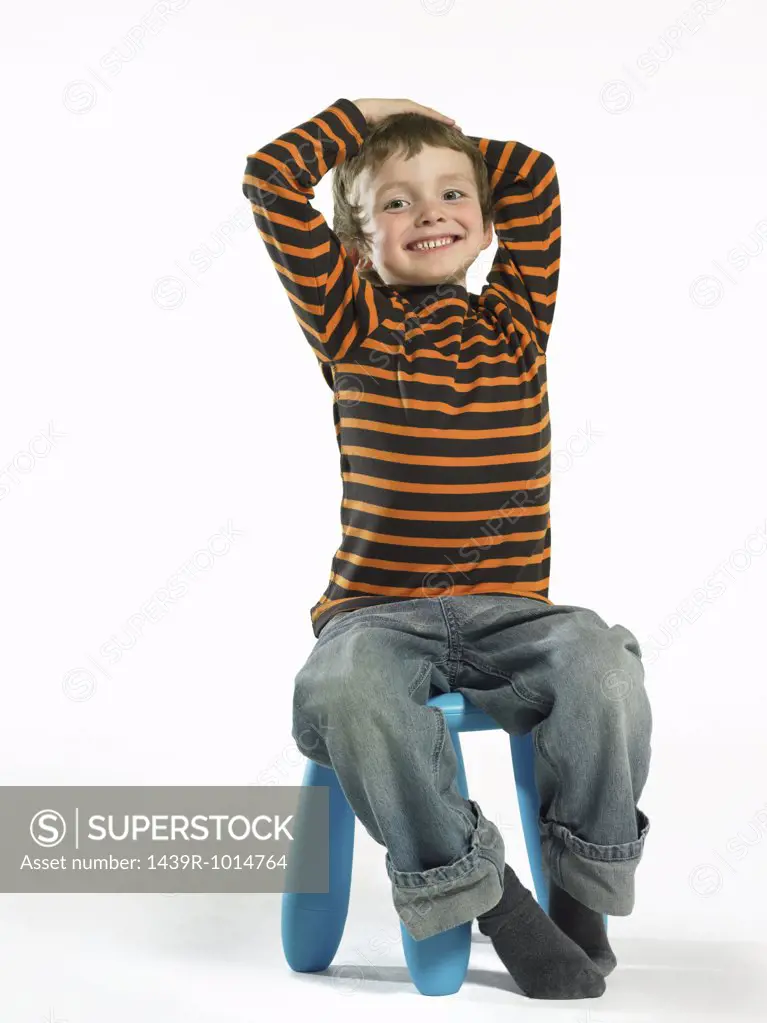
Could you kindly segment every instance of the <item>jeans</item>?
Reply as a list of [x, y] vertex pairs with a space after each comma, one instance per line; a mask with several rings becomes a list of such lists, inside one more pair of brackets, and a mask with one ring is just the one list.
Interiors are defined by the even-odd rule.
[[417, 941], [470, 921], [495, 906], [502, 896], [505, 853], [501, 831], [483, 815], [478, 803], [459, 794], [455, 748], [441, 710], [425, 705], [431, 696], [458, 691], [511, 735], [532, 732], [544, 871], [547, 877], [595, 912], [628, 916], [634, 907], [634, 876], [651, 822], [636, 805], [648, 776], [652, 720], [639, 644], [631, 631], [619, 624], [609, 626], [592, 610], [516, 596], [473, 594], [405, 599], [336, 614], [322, 630], [309, 657], [295, 678], [292, 735], [305, 757], [334, 770], [351, 808], [373, 839], [386, 848], [385, 861], [395, 908], [408, 931]]

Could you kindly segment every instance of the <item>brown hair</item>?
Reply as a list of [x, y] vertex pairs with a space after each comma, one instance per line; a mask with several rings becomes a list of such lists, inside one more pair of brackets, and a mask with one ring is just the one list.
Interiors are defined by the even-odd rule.
[[[471, 159], [478, 190], [478, 198], [483, 217], [483, 228], [491, 222], [493, 209], [491, 192], [484, 157], [475, 143], [458, 129], [427, 115], [415, 112], [405, 112], [390, 115], [371, 127], [358, 152], [341, 163], [334, 171], [332, 177], [332, 191], [334, 207], [333, 230], [348, 252], [355, 249], [361, 254], [367, 254], [367, 239], [363, 229], [362, 206], [354, 202], [355, 184], [363, 170], [369, 169], [374, 175], [389, 157], [401, 150], [407, 160], [418, 154], [424, 145], [446, 148], [465, 153]], [[375, 269], [358, 271], [361, 277], [380, 287], [383, 283]]]

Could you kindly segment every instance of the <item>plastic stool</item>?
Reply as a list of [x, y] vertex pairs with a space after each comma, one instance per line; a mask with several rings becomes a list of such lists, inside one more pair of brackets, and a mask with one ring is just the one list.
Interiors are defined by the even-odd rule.
[[[342, 939], [347, 916], [351, 883], [355, 825], [355, 816], [332, 769], [308, 760], [302, 786], [327, 786], [329, 790], [329, 889], [327, 893], [283, 892], [281, 925], [283, 952], [290, 968], [298, 972], [322, 972], [331, 965]], [[424, 995], [445, 995], [457, 992], [464, 981], [470, 957], [472, 921], [420, 941], [415, 940], [400, 920], [404, 953], [410, 975], [417, 989]], [[548, 913], [549, 899], [548, 885], [543, 869], [538, 819], [540, 803], [535, 783], [532, 734], [509, 736], [522, 827], [536, 896], [540, 906]], [[469, 798], [465, 770], [459, 737], [461, 731], [499, 730], [498, 723], [457, 692], [431, 698], [426, 705], [439, 708], [445, 716], [454, 746], [458, 765], [457, 785], [463, 797]], [[299, 809], [294, 841], [302, 841]]]

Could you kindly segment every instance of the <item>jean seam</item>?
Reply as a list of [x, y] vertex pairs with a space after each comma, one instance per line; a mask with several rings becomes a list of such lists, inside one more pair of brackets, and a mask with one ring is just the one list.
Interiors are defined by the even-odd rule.
[[[463, 644], [457, 617], [452, 607], [446, 603], [445, 598], [441, 597], [438, 600], [438, 605], [443, 617], [446, 630], [446, 651], [442, 659], [446, 663], [448, 686], [450, 692], [452, 692], [457, 674], [460, 669], [463, 650]], [[451, 663], [455, 668], [451, 679]]]
[[[470, 665], [478, 670], [504, 679], [519, 697], [539, 709], [550, 711], [553, 706], [551, 702], [539, 699], [511, 676], [503, 671], [476, 657], [471, 658], [463, 656], [462, 662]], [[562, 779], [554, 764], [542, 745], [539, 726], [535, 726], [533, 730], [533, 738], [535, 747], [551, 769], [558, 783], [558, 792], [562, 790]], [[552, 801], [553, 808], [556, 797]]]
[[[541, 708], [550, 712], [553, 706], [552, 702], [542, 700], [531, 693], [524, 686], [502, 670], [495, 667], [479, 658], [472, 659], [464, 657], [464, 661], [479, 670], [504, 679], [518, 696], [538, 709]], [[558, 793], [562, 791], [562, 779], [557, 769], [545, 749], [540, 731], [541, 722], [532, 729], [533, 741], [535, 748], [548, 765], [557, 781]], [[552, 800], [552, 810], [557, 799], [556, 794]]]
[[[445, 884], [449, 884], [469, 874], [478, 866], [478, 862], [467, 862], [464, 867], [456, 872], [454, 876], [440, 879], [420, 884], [401, 884], [397, 885], [404, 891], [409, 891], [424, 894], [431, 889], [437, 888]], [[471, 851], [459, 859], [464, 860], [482, 860], [495, 866], [499, 881], [503, 887], [503, 870], [500, 871], [494, 858], [478, 848], [476, 852], [476, 857], [471, 856]], [[396, 876], [404, 874], [423, 876], [422, 872], [414, 871], [407, 872], [392, 870], [393, 878], [393, 883], [397, 884]], [[451, 871], [459, 866], [457, 862], [438, 869], [445, 871]]]
[[467, 839], [470, 843], [476, 827], [477, 827], [465, 807], [461, 806], [456, 808], [451, 808], [461, 815], [467, 827]]
[[296, 735], [295, 727], [292, 731], [292, 737], [298, 750], [305, 759], [314, 760], [316, 746], [311, 750], [307, 751], [298, 741], [298, 737], [305, 731], [312, 731], [320, 738], [323, 749], [323, 761], [314, 761], [322, 763], [324, 767], [324, 754], [327, 750], [323, 737], [319, 734], [318, 730], [299, 713], [294, 713], [294, 722], [300, 724], [301, 726]]
[[502, 670], [474, 656], [470, 657], [463, 656], [464, 662], [485, 673], [504, 679], [519, 697], [537, 708], [551, 709], [553, 703], [541, 699], [529, 691], [525, 686]]
[[[438, 707], [428, 708], [436, 712], [438, 720], [438, 734], [432, 759], [432, 770], [433, 778], [436, 788], [439, 778], [439, 765], [449, 729], [447, 727], [444, 713]], [[468, 818], [463, 809], [454, 807], [448, 804], [448, 808], [461, 819], [462, 823], [469, 829], [466, 837], [470, 841], [474, 832], [474, 824]]]
[[299, 743], [298, 739], [302, 734], [303, 732], [312, 730], [306, 719], [302, 717], [300, 713], [296, 712], [294, 716], [295, 723], [300, 726], [297, 732], [294, 731], [293, 738], [299, 751], [305, 756], [309, 755], [304, 751], [304, 747]]
[[478, 857], [495, 866], [502, 889], [504, 886], [504, 870], [503, 868], [499, 871], [498, 865], [493, 858], [480, 850], [478, 850]]
[[[552, 839], [559, 849], [559, 861], [567, 851], [596, 863], [630, 863], [641, 858], [646, 837], [650, 829], [650, 821], [646, 814], [637, 807], [635, 813], [641, 816], [645, 824], [637, 838], [624, 843], [612, 843], [600, 844], [587, 841], [573, 834], [571, 828], [557, 820], [542, 821], [543, 824], [556, 825], [560, 833], [555, 835], [552, 828], [548, 829]], [[617, 855], [622, 850], [628, 850], [624, 855]]]
[[[467, 839], [471, 840], [475, 827], [475, 824], [469, 813], [463, 807], [459, 808], [451, 808], [456, 810], [460, 813], [468, 828]], [[446, 736], [441, 736], [442, 742], [439, 753], [436, 759], [435, 768], [435, 778], [438, 778], [439, 761]], [[440, 660], [433, 663], [433, 667], [438, 668], [446, 664], [447, 658], [445, 656]], [[440, 711], [440, 716], [442, 719], [443, 730], [446, 734], [449, 730], [446, 725], [444, 716]], [[457, 749], [456, 752], [456, 759], [458, 759]], [[439, 710], [438, 707], [433, 709]]]
[[551, 758], [546, 749], [542, 733], [542, 727], [545, 723], [545, 721], [535, 726], [532, 731], [532, 738], [534, 747], [541, 759], [545, 761], [556, 780], [555, 791], [549, 806], [549, 818], [556, 818], [557, 815], [555, 811], [559, 806], [558, 800], [563, 791], [564, 784], [563, 779], [555, 763]]
[[[424, 875], [431, 871], [401, 871], [391, 868], [392, 882], [404, 891], [425, 894], [430, 890], [437, 888], [445, 884], [449, 884], [471, 873], [479, 864], [475, 861], [483, 860], [494, 865], [498, 873], [498, 866], [493, 858], [477, 846], [475, 854], [470, 850], [456, 862], [436, 869], [442, 873], [446, 872], [455, 874], [447, 878], [443, 877], [424, 883]], [[412, 884], [398, 882], [396, 878], [405, 876], [417, 878], [420, 883]], [[498, 875], [501, 885], [503, 885], [503, 875], [501, 871]]]
[[563, 845], [558, 846], [556, 854], [554, 858], [556, 866], [556, 875], [554, 879], [558, 887], [563, 887], [563, 879], [561, 866], [561, 862], [565, 849], [564, 843]]
[[410, 685], [408, 689], [408, 696], [412, 698], [414, 694], [417, 690], [429, 676], [431, 671], [432, 665], [427, 657], [423, 661], [419, 670], [416, 674], [414, 681]]

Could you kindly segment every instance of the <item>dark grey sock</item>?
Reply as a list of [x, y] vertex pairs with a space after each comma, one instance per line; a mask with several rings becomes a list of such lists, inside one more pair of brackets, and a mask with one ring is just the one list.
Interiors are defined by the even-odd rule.
[[608, 941], [602, 914], [591, 909], [580, 902], [552, 881], [550, 885], [550, 898], [549, 913], [552, 919], [564, 933], [583, 949], [604, 976], [609, 975], [617, 964], [617, 959]]
[[503, 896], [497, 905], [477, 918], [480, 933], [490, 937], [495, 951], [519, 987], [528, 997], [540, 999], [575, 999], [601, 996], [607, 988], [602, 975], [583, 950], [560, 930], [534, 899], [530, 891], [523, 886], [510, 866], [505, 864]]

